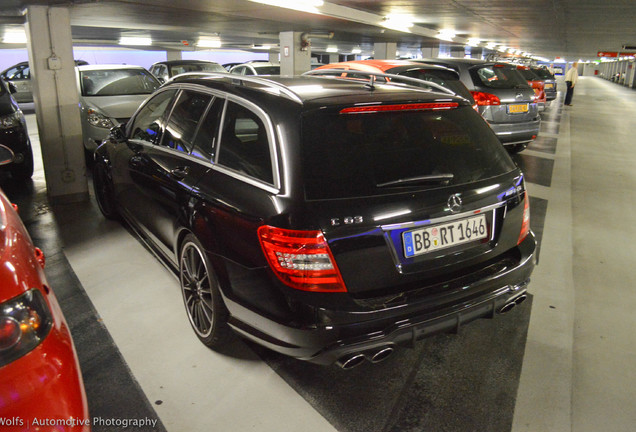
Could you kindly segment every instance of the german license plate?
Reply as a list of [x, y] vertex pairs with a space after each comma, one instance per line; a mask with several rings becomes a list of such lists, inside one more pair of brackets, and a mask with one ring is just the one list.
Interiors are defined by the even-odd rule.
[[405, 257], [409, 258], [434, 251], [483, 239], [488, 236], [488, 232], [485, 213], [480, 215], [447, 223], [409, 231], [402, 233]]
[[508, 105], [508, 113], [523, 113], [528, 112], [528, 105], [527, 103], [525, 104], [516, 104]]
[[554, 84], [550, 83], [545, 83], [545, 89], [550, 89], [554, 87]]

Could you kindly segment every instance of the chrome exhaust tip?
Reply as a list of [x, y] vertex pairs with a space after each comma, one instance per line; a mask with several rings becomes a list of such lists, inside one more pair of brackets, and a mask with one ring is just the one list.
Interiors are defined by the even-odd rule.
[[380, 349], [368, 357], [369, 361], [373, 363], [378, 363], [386, 359], [394, 352], [394, 348], [390, 346], [387, 346]]
[[514, 300], [515, 304], [518, 305], [522, 304], [527, 298], [527, 296], [528, 295], [524, 294], [522, 295], [521, 295]]
[[359, 365], [365, 361], [365, 356], [360, 353], [355, 353], [357, 354], [352, 354], [345, 356], [341, 358], [336, 361], [336, 365], [345, 370], [351, 369]]
[[507, 313], [508, 312], [514, 308], [517, 304], [515, 301], [510, 301], [512, 302], [507, 303], [499, 309], [498, 313], [503, 314]]

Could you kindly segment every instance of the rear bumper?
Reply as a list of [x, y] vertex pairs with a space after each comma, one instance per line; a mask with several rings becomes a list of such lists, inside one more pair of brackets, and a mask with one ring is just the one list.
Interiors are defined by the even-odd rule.
[[471, 294], [458, 301], [454, 301], [434, 308], [424, 299], [392, 306], [373, 309], [368, 308], [357, 311], [345, 311], [317, 309], [316, 314], [321, 324], [306, 328], [299, 328], [276, 322], [227, 299], [226, 304], [231, 314], [230, 325], [241, 335], [273, 350], [309, 362], [327, 365], [349, 356], [375, 352], [384, 348], [411, 344], [417, 340], [437, 333], [457, 331], [460, 327], [478, 318], [492, 317], [506, 305], [524, 300], [531, 273], [535, 265], [534, 253], [537, 242], [531, 233], [519, 246], [521, 258], [512, 266], [505, 266], [498, 272], [473, 282], [461, 289]]
[[490, 123], [490, 125], [493, 130], [502, 144], [507, 145], [513, 145], [533, 141], [539, 133], [541, 120], [538, 118], [535, 120], [530, 122], [516, 123]]

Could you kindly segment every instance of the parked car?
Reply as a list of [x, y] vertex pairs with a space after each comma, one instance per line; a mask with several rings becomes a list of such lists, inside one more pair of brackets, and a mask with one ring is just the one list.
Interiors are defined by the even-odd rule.
[[14, 179], [18, 181], [24, 181], [31, 178], [34, 170], [33, 153], [28, 133], [24, 115], [13, 97], [12, 93], [15, 93], [15, 87], [12, 83], [6, 84], [3, 79], [0, 79], [0, 143], [11, 149], [14, 155], [10, 164], [0, 167], [0, 170], [9, 171]]
[[[471, 93], [459, 79], [459, 74], [454, 70], [446, 67], [412, 62], [404, 60], [362, 60], [358, 61], [353, 61], [334, 63], [317, 67], [314, 71], [329, 70], [343, 70], [348, 72], [341, 73], [341, 77], [357, 78], [368, 80], [368, 74], [357, 75], [349, 71], [376, 72], [387, 74], [400, 75], [421, 80], [435, 83], [447, 88], [456, 94], [463, 97], [474, 104], [474, 100]], [[384, 77], [377, 77], [378, 82], [390, 81], [392, 78]], [[432, 88], [425, 83], [421, 83], [420, 86], [426, 88]], [[414, 85], [413, 81], [408, 81], [408, 85]]]
[[252, 61], [242, 64], [236, 65], [230, 68], [229, 72], [233, 74], [244, 75], [280, 75], [280, 65], [264, 61]]
[[175, 60], [171, 61], [165, 61], [154, 63], [149, 70], [162, 84], [169, 79], [179, 74], [190, 72], [220, 72], [227, 73], [227, 70], [219, 64], [211, 61], [197, 60]]
[[[18, 103], [28, 103], [33, 102], [33, 93], [31, 80], [29, 63], [25, 61], [26, 62], [21, 62], [7, 69], [0, 73], [0, 77], [6, 81], [12, 82], [16, 87], [16, 91], [14, 97]], [[75, 60], [75, 66], [86, 65], [89, 63], [88, 62], [81, 60]]]
[[[4, 421], [3, 426], [9, 430], [29, 430], [35, 419], [77, 419], [83, 424], [73, 428], [61, 427], [56, 430], [91, 431], [87, 402], [79, 364], [69, 329], [52, 288], [47, 281], [43, 270], [45, 259], [41, 251], [34, 247], [30, 238], [16, 211], [0, 190], [0, 416]], [[6, 162], [13, 157], [10, 148], [0, 145], [0, 161]]]
[[80, 97], [80, 106], [84, 147], [92, 153], [107, 135], [110, 128], [127, 121], [145, 99], [161, 85], [157, 79], [147, 70], [139, 66], [121, 65], [91, 65], [76, 67], [77, 84]]
[[178, 275], [188, 319], [201, 342], [216, 349], [228, 341], [230, 329], [272, 350], [307, 361], [350, 368], [368, 359], [374, 363], [387, 357], [400, 344], [409, 344], [425, 335], [452, 330], [475, 319], [508, 311], [525, 299], [528, 281], [534, 266], [535, 239], [529, 227], [529, 203], [523, 175], [484, 120], [463, 97], [406, 86], [321, 77], [245, 77], [239, 81], [230, 77], [181, 75], [159, 89], [124, 126], [115, 128], [95, 153], [94, 178], [95, 195], [102, 213], [109, 218], [124, 217], [164, 263]]
[[551, 101], [556, 99], [557, 95], [557, 83], [555, 77], [546, 66], [530, 66], [530, 68], [544, 83], [544, 89], [546, 96], [546, 102], [548, 106]]
[[538, 135], [540, 127], [540, 119], [534, 91], [516, 68], [510, 64], [473, 59], [438, 58], [440, 59], [418, 59], [412, 61], [440, 65], [456, 70], [460, 75], [460, 79], [471, 92], [478, 106], [479, 111], [490, 125], [504, 146], [511, 152], [517, 152], [523, 150]]
[[535, 93], [535, 99], [538, 105], [538, 110], [541, 111], [545, 110], [547, 99], [545, 89], [545, 84], [543, 80], [536, 74], [531, 70], [529, 66], [521, 65], [517, 65], [517, 69], [527, 81], [528, 85], [532, 87]]

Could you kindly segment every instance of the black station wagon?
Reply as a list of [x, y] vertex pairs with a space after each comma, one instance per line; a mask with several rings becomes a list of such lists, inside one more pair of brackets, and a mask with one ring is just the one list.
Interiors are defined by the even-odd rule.
[[94, 184], [99, 207], [107, 218], [123, 217], [166, 265], [178, 274], [188, 319], [201, 342], [216, 349], [226, 342], [232, 330], [270, 349], [311, 362], [350, 368], [367, 360], [378, 363], [398, 347], [435, 333], [453, 331], [470, 321], [508, 311], [526, 298], [527, 285], [534, 266], [535, 238], [529, 227], [529, 200], [522, 175], [489, 126], [464, 98], [414, 87], [322, 77], [236, 77], [223, 74], [185, 74], [164, 86], [145, 102], [125, 126], [115, 128], [95, 153]]

